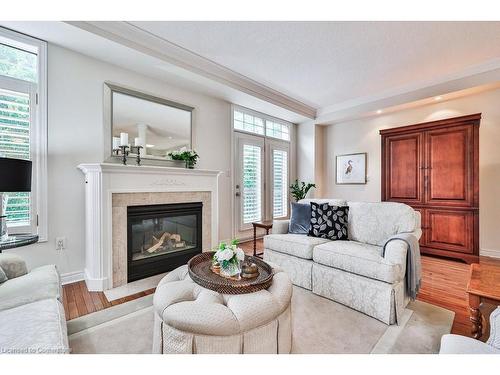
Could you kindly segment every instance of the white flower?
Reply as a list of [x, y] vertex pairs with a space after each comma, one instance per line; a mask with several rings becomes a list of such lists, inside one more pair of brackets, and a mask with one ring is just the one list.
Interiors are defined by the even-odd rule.
[[187, 151], [187, 148], [185, 147], [183, 147], [179, 150], [182, 154], [182, 152]]
[[216, 256], [218, 261], [220, 262], [225, 261], [229, 261], [234, 256], [234, 252], [229, 248], [225, 248], [225, 249], [217, 251]]
[[245, 253], [244, 252], [241, 248], [237, 247], [236, 250], [236, 255], [238, 260], [243, 261], [244, 261], [245, 257]]

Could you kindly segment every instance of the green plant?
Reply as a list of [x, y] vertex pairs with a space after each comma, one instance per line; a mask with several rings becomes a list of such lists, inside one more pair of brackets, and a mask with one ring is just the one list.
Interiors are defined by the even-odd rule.
[[297, 201], [304, 199], [311, 188], [316, 188], [316, 185], [313, 183], [307, 183], [303, 182], [299, 183], [298, 180], [294, 180], [296, 181], [291, 185], [290, 184], [291, 194], [295, 199]]
[[186, 167], [189, 168], [193, 168], [195, 164], [196, 164], [199, 157], [199, 156], [196, 151], [192, 150], [189, 150], [185, 148], [182, 148], [181, 150], [169, 152], [168, 155], [173, 160], [182, 160], [186, 162]]

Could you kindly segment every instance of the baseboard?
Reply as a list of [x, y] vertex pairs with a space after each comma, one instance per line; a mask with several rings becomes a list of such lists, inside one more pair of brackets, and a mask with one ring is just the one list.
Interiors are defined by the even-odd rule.
[[108, 280], [107, 278], [103, 278], [97, 279], [89, 277], [89, 273], [86, 269], [84, 273], [85, 277], [85, 281], [87, 286], [88, 291], [103, 291], [107, 289]]
[[484, 256], [496, 258], [500, 258], [500, 250], [486, 249], [480, 249], [480, 256]]
[[67, 273], [61, 275], [61, 281], [62, 285], [70, 284], [73, 283], [84, 280], [85, 279], [83, 271], [76, 271]]

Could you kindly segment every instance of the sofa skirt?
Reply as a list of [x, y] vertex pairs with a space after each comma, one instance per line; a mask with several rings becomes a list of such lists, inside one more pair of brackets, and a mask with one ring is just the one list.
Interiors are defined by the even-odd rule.
[[409, 299], [405, 294], [404, 280], [393, 284], [388, 283], [319, 264], [312, 261], [280, 253], [266, 248], [264, 254], [264, 260], [272, 262], [280, 266], [289, 276], [293, 284], [309, 290], [316, 294], [347, 306], [377, 319], [387, 324], [398, 324]]

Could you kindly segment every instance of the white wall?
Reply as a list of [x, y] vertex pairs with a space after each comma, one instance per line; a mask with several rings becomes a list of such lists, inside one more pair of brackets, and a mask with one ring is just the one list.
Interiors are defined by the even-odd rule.
[[[230, 180], [226, 172], [230, 170], [230, 104], [221, 100], [188, 91], [88, 57], [54, 45], [48, 45], [48, 193], [49, 238], [47, 242], [16, 249], [11, 251], [20, 254], [27, 262], [30, 268], [45, 264], [55, 263], [62, 274], [82, 271], [84, 266], [84, 181], [82, 173], [75, 168], [81, 163], [102, 162], [103, 148], [103, 82], [109, 81], [195, 107], [193, 118], [193, 146], [200, 155], [199, 168], [220, 170], [224, 172], [220, 178], [219, 213], [220, 217], [219, 234], [220, 239], [227, 239], [231, 237]], [[67, 236], [67, 249], [60, 252], [55, 251], [55, 237]]]
[[[336, 124], [327, 127], [324, 146], [326, 151], [326, 160], [325, 179], [328, 183], [324, 196], [364, 201], [381, 201], [381, 142], [379, 133], [380, 129], [388, 128], [447, 118], [476, 113], [482, 113], [480, 129], [480, 246], [483, 255], [500, 255], [500, 201], [498, 197], [500, 186], [500, 90], [494, 90], [445, 102], [441, 102], [426, 106], [368, 119], [364, 119]], [[368, 152], [368, 183], [364, 185], [335, 185], [335, 155], [356, 152]]]

